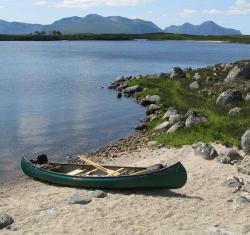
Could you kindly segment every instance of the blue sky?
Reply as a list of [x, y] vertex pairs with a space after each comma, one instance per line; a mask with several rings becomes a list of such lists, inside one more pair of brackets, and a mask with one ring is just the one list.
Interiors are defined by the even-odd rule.
[[181, 24], [185, 22], [189, 22], [197, 24], [207, 20], [213, 20], [217, 23], [224, 26], [239, 29], [245, 34], [250, 34], [250, 0], [0, 0], [0, 19], [12, 21], [18, 21], [34, 23], [40, 23], [47, 24], [64, 17], [73, 16], [84, 16], [90, 13], [96, 13], [104, 16], [115, 15], [119, 15], [131, 18], [139, 18], [152, 21], [162, 28], [174, 24]]

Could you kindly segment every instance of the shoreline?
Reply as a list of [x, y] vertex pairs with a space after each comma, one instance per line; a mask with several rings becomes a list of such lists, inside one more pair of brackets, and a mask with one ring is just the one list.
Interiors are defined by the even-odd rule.
[[[6, 212], [13, 217], [15, 223], [1, 231], [5, 235], [10, 235], [14, 232], [25, 234], [69, 234], [74, 233], [114, 235], [121, 233], [128, 234], [176, 234], [180, 235], [213, 234], [250, 234], [250, 175], [240, 172], [239, 168], [247, 156], [243, 149], [235, 146], [223, 145], [217, 142], [188, 144], [176, 148], [171, 143], [163, 144], [152, 140], [159, 130], [151, 129], [149, 116], [155, 115], [162, 120], [163, 110], [156, 108], [153, 113], [148, 112], [149, 99], [130, 91], [132, 87], [125, 83], [142, 77], [122, 77], [112, 83], [108, 88], [117, 90], [118, 94], [132, 98], [138, 104], [147, 107], [144, 122], [140, 123], [133, 135], [116, 141], [93, 152], [83, 154], [101, 163], [107, 163], [111, 165], [142, 166], [148, 167], [157, 163], [170, 165], [180, 160], [188, 172], [188, 182], [183, 188], [171, 190], [162, 189], [158, 190], [104, 190], [105, 198], [92, 198], [88, 204], [82, 205], [70, 205], [68, 202], [72, 195], [77, 194], [85, 197], [93, 193], [93, 189], [87, 189], [68, 187], [46, 183], [26, 177], [18, 182], [1, 187], [0, 194], [0, 211]], [[228, 157], [230, 152], [233, 156], [237, 155], [238, 160], [230, 161], [226, 163], [220, 161], [220, 157]], [[159, 80], [166, 77], [166, 73], [156, 75], [147, 75]], [[160, 106], [158, 97], [154, 96], [154, 102]], [[143, 93], [143, 89], [136, 87], [132, 89]], [[221, 233], [213, 233], [209, 231], [219, 230]], [[161, 129], [162, 133], [166, 133], [166, 129]], [[71, 160], [75, 163], [79, 162], [75, 159]]]

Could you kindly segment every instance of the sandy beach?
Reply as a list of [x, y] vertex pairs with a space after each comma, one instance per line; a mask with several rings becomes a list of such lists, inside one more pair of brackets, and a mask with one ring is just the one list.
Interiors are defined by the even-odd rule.
[[[6, 186], [1, 188], [0, 197], [0, 210], [12, 216], [15, 222], [10, 228], [1, 230], [0, 234], [122, 234], [164, 234], [177, 235], [207, 234], [210, 227], [215, 226], [237, 234], [246, 234], [245, 226], [250, 224], [250, 204], [237, 204], [227, 201], [239, 195], [244, 195], [243, 192], [232, 193], [232, 189], [220, 185], [229, 177], [237, 174], [234, 166], [220, 164], [214, 160], [207, 161], [195, 155], [192, 146], [185, 146], [179, 149], [170, 148], [150, 149], [145, 147], [134, 151], [121, 153], [109, 163], [123, 165], [148, 166], [157, 163], [170, 164], [178, 160], [182, 162], [188, 171], [188, 181], [184, 188], [177, 190], [147, 190], [105, 191], [108, 197], [102, 198], [94, 198], [88, 205], [69, 205], [67, 201], [71, 194], [77, 192], [82, 195], [88, 195], [88, 190], [55, 186], [33, 180], [27, 177], [19, 183]], [[218, 152], [224, 152], [228, 149], [221, 145], [214, 145]]]

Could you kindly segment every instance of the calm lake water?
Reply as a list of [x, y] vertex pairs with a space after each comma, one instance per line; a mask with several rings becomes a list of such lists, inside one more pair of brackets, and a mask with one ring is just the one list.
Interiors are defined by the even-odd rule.
[[124, 98], [120, 100], [116, 99], [116, 93], [100, 87], [108, 84], [120, 75], [133, 75], [150, 73], [167, 72], [174, 66], [189, 67], [198, 67], [237, 60], [250, 58], [250, 45], [183, 41], [154, 42], [144, 41], [113, 42], [99, 41], [83, 41], [75, 42], [65, 41], [63, 42], [0, 42], [0, 136], [0, 182], [23, 176], [19, 168], [19, 164], [21, 156], [32, 153], [45, 152], [54, 160], [60, 160], [76, 154], [94, 150], [117, 139], [132, 134], [136, 125], [144, 115], [144, 109], [129, 99]]

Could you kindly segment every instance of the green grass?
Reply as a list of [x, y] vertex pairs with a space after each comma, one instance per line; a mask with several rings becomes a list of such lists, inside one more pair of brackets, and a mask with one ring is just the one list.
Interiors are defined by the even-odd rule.
[[[250, 109], [249, 104], [242, 103], [234, 104], [243, 108], [243, 112], [240, 116], [234, 117], [229, 117], [228, 113], [229, 109], [236, 106], [228, 107], [224, 109], [215, 105], [216, 100], [221, 91], [226, 88], [222, 84], [222, 82], [228, 72], [226, 71], [216, 71], [216, 75], [213, 75], [214, 71], [207, 69], [201, 69], [189, 72], [189, 77], [182, 81], [171, 80], [167, 76], [160, 79], [150, 78], [150, 76], [143, 77], [137, 80], [132, 81], [129, 85], [139, 85], [144, 88], [146, 88], [140, 95], [144, 97], [148, 95], [158, 95], [162, 98], [161, 107], [163, 113], [171, 106], [179, 110], [183, 114], [191, 108], [198, 112], [208, 116], [209, 121], [189, 128], [183, 128], [174, 133], [168, 134], [165, 132], [158, 133], [151, 137], [160, 143], [177, 147], [188, 144], [192, 144], [199, 141], [203, 141], [212, 142], [217, 141], [223, 144], [239, 146], [242, 134], [250, 127], [250, 121], [249, 117], [250, 113]], [[200, 83], [203, 88], [207, 88], [212, 91], [213, 95], [209, 96], [189, 89], [189, 84], [193, 81], [192, 78], [195, 72], [199, 71], [202, 76]], [[161, 117], [149, 123], [149, 130], [151, 130], [157, 125], [163, 121]], [[216, 86], [215, 82], [221, 82], [221, 86]], [[207, 76], [211, 77], [210, 81], [206, 80]]]

